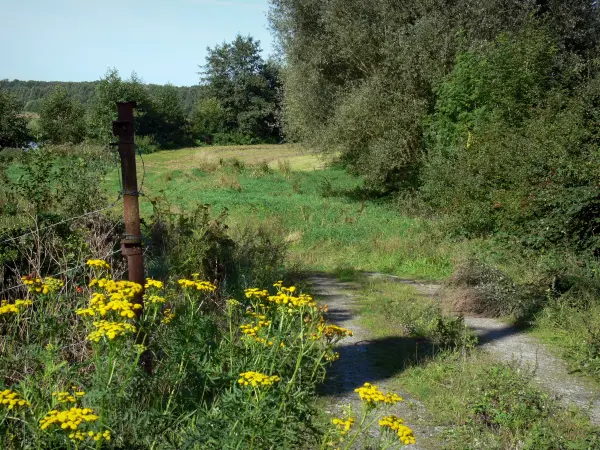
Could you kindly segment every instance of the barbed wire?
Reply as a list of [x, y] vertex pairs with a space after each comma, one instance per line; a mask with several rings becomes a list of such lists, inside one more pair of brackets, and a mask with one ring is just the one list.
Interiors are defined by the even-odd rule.
[[26, 233], [0, 241], [0, 245], [9, 242], [14, 241], [26, 236], [40, 232], [77, 219], [85, 217], [89, 215], [96, 214], [100, 212], [114, 208], [122, 197], [120, 192], [118, 198], [111, 204], [105, 207], [76, 216], [66, 219], [59, 221], [50, 225], [45, 226], [41, 228], [37, 228]]
[[[44, 277], [45, 278], [49, 277], [54, 278], [84, 267], [87, 265], [87, 262], [82, 264], [72, 267], [61, 272]], [[0, 291], [0, 295], [1, 295], [19, 288], [26, 287], [23, 283]], [[121, 252], [121, 249], [119, 249], [108, 253], [101, 259], [105, 259], [116, 254]]]

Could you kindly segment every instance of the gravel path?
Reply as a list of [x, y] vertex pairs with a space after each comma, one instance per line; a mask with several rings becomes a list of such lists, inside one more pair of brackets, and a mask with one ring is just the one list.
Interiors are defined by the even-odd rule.
[[[497, 319], [477, 317], [465, 317], [465, 322], [478, 336], [481, 347], [489, 352], [497, 359], [506, 362], [515, 362], [534, 371], [534, 379], [539, 385], [556, 398], [566, 407], [575, 406], [588, 414], [592, 424], [600, 426], [600, 393], [591, 386], [582, 378], [569, 373], [566, 362], [549, 353], [543, 345], [533, 337], [516, 328]], [[441, 286], [436, 284], [429, 284], [378, 273], [366, 273], [373, 278], [384, 278], [397, 282], [414, 286], [418, 292], [425, 295], [437, 296]]]
[[[433, 450], [440, 447], [436, 437], [444, 429], [440, 427], [431, 427], [431, 415], [421, 403], [407, 395], [393, 378], [387, 378], [381, 373], [382, 369], [375, 364], [369, 354], [377, 342], [370, 339], [369, 332], [359, 326], [359, 318], [355, 311], [355, 297], [353, 292], [357, 287], [325, 276], [315, 276], [308, 279], [321, 304], [326, 304], [330, 307], [327, 316], [328, 322], [353, 330], [353, 336], [345, 339], [336, 348], [341, 358], [332, 365], [322, 394], [328, 398], [328, 413], [333, 417], [341, 417], [344, 408], [350, 405], [353, 411], [360, 413], [361, 409], [360, 401], [354, 389], [368, 382], [375, 384], [385, 392], [392, 391], [403, 397], [404, 401], [395, 405], [389, 413], [403, 418], [406, 424], [412, 428], [418, 444], [405, 447], [413, 449]], [[377, 431], [376, 425], [369, 433], [376, 436]], [[359, 442], [355, 448], [362, 448]]]
[[[373, 340], [368, 331], [360, 327], [355, 302], [356, 285], [342, 282], [319, 274], [308, 279], [321, 303], [329, 305], [328, 321], [352, 330], [355, 336], [344, 339], [337, 348], [341, 358], [332, 365], [323, 393], [329, 399], [327, 412], [334, 416], [340, 416], [344, 408], [349, 404], [354, 411], [360, 411], [360, 402], [353, 390], [367, 382], [375, 383], [384, 391], [394, 391], [404, 398], [390, 413], [403, 417], [408, 425], [412, 427], [417, 438], [417, 444], [408, 448], [433, 450], [443, 446], [441, 435], [445, 428], [431, 426], [432, 416], [419, 401], [408, 396], [393, 378], [383, 373], [381, 368], [374, 363], [369, 353], [379, 344], [379, 340]], [[594, 425], [600, 425], [600, 395], [580, 377], [570, 374], [564, 361], [551, 355], [537, 340], [512, 326], [495, 319], [472, 317], [465, 317], [465, 323], [478, 335], [481, 347], [502, 361], [518, 363], [535, 370], [534, 380], [567, 407], [575, 406], [586, 412]], [[395, 282], [412, 285], [419, 293], [430, 296], [437, 296], [440, 286], [377, 273], [365, 273], [368, 277], [389, 279]], [[371, 434], [376, 434], [377, 430], [372, 430]]]
[[565, 407], [575, 406], [586, 412], [589, 416], [592, 424], [600, 426], [600, 393], [596, 391], [581, 378], [569, 373], [566, 362], [553, 356], [534, 338], [505, 323], [494, 319], [484, 318], [466, 317], [465, 322], [479, 337], [481, 346], [501, 360], [507, 362], [513, 361], [534, 370], [534, 380], [559, 400]]

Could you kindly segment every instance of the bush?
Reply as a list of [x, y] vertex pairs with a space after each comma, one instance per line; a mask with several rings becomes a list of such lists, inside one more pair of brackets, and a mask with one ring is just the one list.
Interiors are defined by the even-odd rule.
[[0, 91], [0, 149], [8, 147], [21, 147], [26, 144], [30, 137], [27, 128], [27, 122], [25, 118], [20, 115], [20, 106], [14, 98], [8, 93]]
[[[530, 25], [520, 33], [500, 36], [495, 44], [460, 56], [451, 74], [438, 90], [438, 99], [429, 130], [430, 146], [427, 162], [422, 172], [422, 197], [432, 206], [450, 215], [454, 233], [470, 236], [501, 232], [518, 237], [524, 245], [538, 249], [564, 245], [593, 252], [598, 247], [596, 218], [600, 212], [598, 201], [599, 190], [593, 172], [598, 168], [595, 132], [589, 121], [597, 115], [597, 81], [592, 79], [570, 92], [564, 87], [567, 68], [561, 68], [561, 61], [556, 55], [556, 45], [543, 28]], [[528, 67], [528, 71], [519, 71], [517, 67]]]
[[38, 124], [42, 139], [46, 142], [54, 144], [63, 144], [68, 143], [77, 144], [83, 141], [86, 136], [86, 124], [84, 110], [83, 106], [78, 102], [70, 98], [66, 89], [61, 87], [56, 87], [52, 93], [43, 100]]

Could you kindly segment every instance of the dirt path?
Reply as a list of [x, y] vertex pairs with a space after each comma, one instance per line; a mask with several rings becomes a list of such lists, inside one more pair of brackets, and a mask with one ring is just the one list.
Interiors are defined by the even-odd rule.
[[481, 346], [502, 361], [509, 362], [513, 361], [534, 370], [534, 380], [549, 392], [554, 395], [567, 407], [574, 405], [588, 414], [593, 425], [600, 425], [600, 393], [596, 391], [582, 379], [569, 373], [566, 363], [550, 354], [539, 341], [515, 328], [498, 320], [485, 318], [466, 317], [465, 322], [479, 337]]
[[[356, 311], [354, 285], [323, 276], [313, 276], [309, 280], [321, 303], [329, 305], [328, 322], [353, 330], [353, 336], [345, 339], [339, 345], [337, 349], [341, 358], [333, 364], [323, 393], [328, 399], [328, 413], [333, 417], [340, 417], [348, 404], [356, 412], [360, 412], [360, 401], [354, 389], [368, 382], [375, 384], [385, 392], [393, 391], [405, 399], [393, 407], [390, 413], [402, 417], [413, 430], [417, 439], [417, 444], [408, 447], [414, 449], [432, 450], [440, 447], [437, 437], [444, 428], [431, 426], [431, 415], [419, 401], [410, 398], [392, 378], [386, 378], [370, 356], [374, 344], [367, 330], [361, 328]], [[374, 426], [370, 433], [374, 436], [378, 431]], [[356, 448], [362, 448], [359, 443]]]
[[[465, 323], [477, 334], [482, 348], [488, 351], [498, 359], [505, 362], [515, 362], [535, 371], [534, 379], [537, 383], [560, 401], [566, 407], [575, 406], [589, 414], [591, 424], [600, 425], [600, 394], [583, 379], [570, 373], [565, 362], [549, 353], [540, 342], [518, 329], [497, 319], [473, 317], [465, 317]], [[421, 283], [393, 276], [376, 273], [367, 273], [368, 276], [375, 278], [385, 278], [397, 282], [414, 286], [418, 292], [424, 295], [436, 296], [441, 286], [434, 284]]]

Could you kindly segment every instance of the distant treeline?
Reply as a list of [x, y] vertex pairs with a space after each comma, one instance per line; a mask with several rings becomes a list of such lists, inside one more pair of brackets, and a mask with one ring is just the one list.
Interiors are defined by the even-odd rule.
[[[134, 72], [128, 79], [123, 79], [116, 69], [112, 69], [96, 82], [82, 82], [0, 81], [0, 148], [21, 147], [31, 140], [50, 144], [79, 143], [86, 140], [104, 144], [113, 141], [111, 122], [116, 118], [116, 102], [136, 101], [136, 136], [138, 148], [145, 152], [193, 145], [214, 144], [248, 144], [280, 141], [281, 114], [280, 69], [279, 63], [261, 58], [260, 41], [238, 35], [231, 43], [224, 43], [208, 49], [205, 65], [201, 66], [199, 85], [187, 87], [147, 84]], [[39, 118], [28, 120], [25, 112], [39, 114]]]
[[[0, 80], [0, 91], [4, 91], [10, 93], [19, 103], [23, 105], [23, 111], [37, 113], [41, 112], [42, 101], [45, 97], [49, 96], [56, 87], [63, 87], [71, 98], [81, 103], [84, 108], [87, 109], [94, 95], [96, 87], [101, 81], [70, 82], [52, 81], [54, 82], [38, 81], [11, 80]], [[179, 94], [180, 102], [182, 108], [186, 114], [190, 114], [193, 110], [205, 87], [200, 85], [190, 86], [175, 87]], [[161, 85], [149, 84], [147, 86], [151, 93], [155, 92]]]

